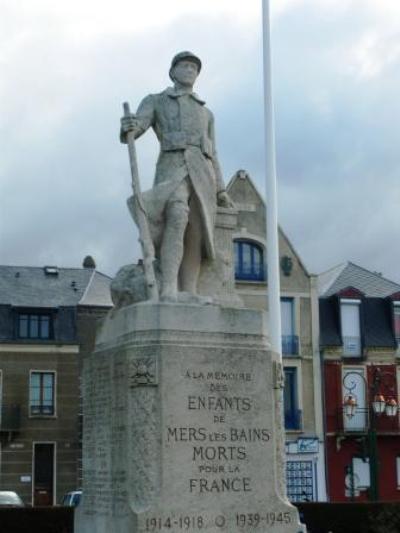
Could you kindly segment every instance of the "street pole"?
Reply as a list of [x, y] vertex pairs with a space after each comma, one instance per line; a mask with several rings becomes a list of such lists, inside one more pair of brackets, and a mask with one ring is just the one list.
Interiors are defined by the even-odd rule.
[[[368, 417], [366, 429], [366, 433], [362, 438], [362, 443], [366, 444], [367, 453], [370, 478], [370, 484], [368, 492], [368, 499], [371, 501], [379, 501], [379, 459], [377, 435], [377, 417], [385, 414], [390, 417], [397, 417], [398, 409], [397, 403], [394, 399], [394, 387], [390, 387], [387, 382], [388, 378], [393, 379], [392, 375], [388, 373], [381, 373], [379, 369], [374, 370], [371, 383], [362, 375], [354, 371], [347, 372], [343, 379], [343, 385], [347, 392], [345, 397], [344, 406], [351, 409], [345, 414], [350, 418], [354, 416], [357, 405], [356, 397], [352, 394], [356, 386], [356, 382], [349, 380], [349, 376], [356, 374], [364, 383], [366, 393], [366, 401]], [[383, 386], [389, 390], [389, 402], [382, 394], [381, 387]]]
[[279, 262], [278, 231], [277, 198], [275, 146], [274, 118], [272, 88], [271, 48], [270, 43], [270, 21], [269, 0], [262, 0], [263, 59], [264, 113], [264, 123], [266, 198], [267, 266], [268, 306], [268, 322], [269, 336], [274, 364], [276, 365], [274, 390], [275, 404], [275, 422], [277, 435], [276, 444], [276, 463], [277, 489], [281, 499], [286, 499], [286, 463], [283, 394], [284, 372], [282, 362], [281, 324], [280, 293]]
[[398, 413], [399, 415], [397, 396], [397, 382], [395, 374], [388, 372], [382, 372], [380, 368], [372, 366], [371, 380], [367, 378], [355, 371], [348, 371], [343, 378], [343, 386], [346, 391], [344, 398], [343, 405], [346, 416], [350, 419], [355, 415], [357, 407], [357, 398], [354, 392], [356, 388], [356, 383], [355, 379], [351, 380], [348, 376], [356, 375], [363, 380], [367, 394], [366, 399], [368, 417], [366, 434], [362, 438], [362, 442], [367, 444], [367, 452], [369, 465], [370, 479], [370, 486], [368, 492], [368, 497], [370, 501], [379, 501], [380, 490], [379, 483], [379, 470], [380, 468], [377, 435], [377, 419], [381, 416], [385, 416], [398, 423]]
[[369, 425], [368, 436], [369, 465], [370, 475], [370, 501], [379, 501], [379, 461], [378, 456], [377, 437], [375, 419], [375, 413], [372, 407], [369, 405], [370, 411], [370, 416], [371, 420]]
[[280, 283], [279, 272], [278, 216], [277, 207], [276, 163], [275, 148], [274, 116], [272, 90], [270, 31], [270, 19], [269, 0], [262, 0], [263, 29], [263, 66], [264, 88], [264, 115], [265, 149], [266, 195], [266, 210], [267, 254], [269, 330], [271, 349], [279, 355], [280, 360], [282, 360], [281, 335]]

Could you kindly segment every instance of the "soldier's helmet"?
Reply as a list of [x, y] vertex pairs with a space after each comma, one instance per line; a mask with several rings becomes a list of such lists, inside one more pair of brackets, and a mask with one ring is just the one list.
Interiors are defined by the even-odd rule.
[[184, 51], [175, 55], [172, 60], [169, 72], [169, 76], [173, 81], [172, 75], [172, 71], [178, 62], [184, 60], [188, 60], [193, 62], [197, 65], [198, 69], [198, 72], [200, 72], [202, 65], [201, 60], [194, 54], [188, 51]]

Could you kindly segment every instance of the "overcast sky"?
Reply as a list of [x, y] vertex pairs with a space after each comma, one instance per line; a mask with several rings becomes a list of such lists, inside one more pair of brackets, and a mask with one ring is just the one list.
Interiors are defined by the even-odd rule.
[[[1, 264], [80, 266], [84, 255], [92, 254], [100, 271], [113, 275], [119, 267], [139, 258], [138, 235], [124, 203], [130, 192], [130, 175], [126, 148], [117, 141], [122, 102], [128, 99], [133, 109], [147, 93], [162, 91], [169, 84], [168, 71], [171, 58], [176, 52], [188, 49], [201, 56], [203, 67], [196, 90], [215, 114], [219, 155], [226, 183], [239, 167], [247, 170], [263, 194], [263, 156], [261, 22], [261, 0], [106, 0], [0, 0], [0, 260]], [[271, 0], [279, 208], [280, 223], [310, 272], [318, 273], [348, 259], [400, 283], [400, 147], [400, 2], [396, 0]], [[144, 189], [151, 186], [158, 148], [152, 131], [138, 142], [139, 166]]]

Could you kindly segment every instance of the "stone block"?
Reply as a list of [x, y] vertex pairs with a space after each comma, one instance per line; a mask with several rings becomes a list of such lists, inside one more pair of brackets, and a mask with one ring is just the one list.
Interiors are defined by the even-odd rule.
[[246, 532], [296, 533], [305, 531], [298, 521], [298, 512], [284, 496], [281, 408], [282, 394], [282, 370], [276, 356], [268, 349], [264, 311], [206, 306], [144, 303], [122, 308], [109, 314], [98, 334], [94, 353], [85, 359], [83, 379], [84, 409], [83, 500], [76, 514], [76, 533], [111, 533]]

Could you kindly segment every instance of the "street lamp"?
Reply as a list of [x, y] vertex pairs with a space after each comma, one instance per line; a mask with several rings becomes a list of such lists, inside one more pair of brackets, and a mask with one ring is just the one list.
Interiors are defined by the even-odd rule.
[[356, 397], [352, 394], [347, 394], [344, 398], [343, 405], [345, 414], [349, 419], [355, 416], [356, 412], [358, 406]]
[[372, 403], [373, 411], [374, 411], [376, 415], [380, 415], [384, 413], [385, 412], [386, 402], [385, 397], [381, 394], [377, 394], [379, 395], [375, 395], [374, 400]]
[[345, 392], [343, 399], [343, 411], [348, 420], [351, 420], [359, 410], [359, 404], [355, 390], [357, 386], [357, 381], [354, 376], [363, 381], [365, 385], [367, 409], [369, 413], [367, 425], [368, 449], [370, 476], [370, 490], [369, 494], [372, 501], [377, 501], [379, 498], [379, 461], [377, 443], [376, 420], [380, 417], [386, 416], [392, 419], [398, 415], [398, 404], [395, 396], [396, 380], [394, 375], [387, 372], [382, 372], [380, 368], [373, 368], [372, 377], [369, 383], [366, 378], [361, 373], [354, 371], [347, 372], [343, 378], [343, 385]]
[[397, 415], [398, 411], [398, 406], [397, 401], [393, 398], [392, 398], [386, 403], [385, 410], [385, 414], [390, 417], [394, 417]]

